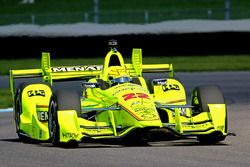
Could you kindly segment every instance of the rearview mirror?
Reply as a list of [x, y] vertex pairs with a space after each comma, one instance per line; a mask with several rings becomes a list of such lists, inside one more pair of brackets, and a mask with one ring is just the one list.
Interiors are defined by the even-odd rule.
[[152, 84], [153, 86], [158, 85], [166, 85], [167, 81], [167, 79], [165, 78], [162, 78], [158, 79], [154, 79], [152, 80]]
[[100, 86], [101, 85], [97, 82], [85, 82], [81, 85], [85, 88], [99, 88]]

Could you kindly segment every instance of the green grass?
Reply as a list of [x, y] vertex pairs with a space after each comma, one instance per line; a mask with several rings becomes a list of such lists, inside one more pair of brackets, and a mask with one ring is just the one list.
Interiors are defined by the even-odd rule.
[[11, 95], [9, 89], [0, 89], [0, 97], [1, 95], [0, 104], [0, 109], [3, 108], [7, 108], [12, 107], [12, 100]]
[[[175, 71], [179, 72], [182, 71], [239, 71], [250, 70], [250, 55], [223, 55], [225, 56], [217, 55], [213, 55], [209, 56], [179, 56], [157, 57], [143, 57], [143, 64], [156, 63], [173, 63]], [[1, 69], [0, 71], [0, 75], [8, 75], [8, 71], [11, 69], [25, 69], [40, 68], [40, 59], [34, 59], [4, 60], [0, 59], [0, 65]], [[85, 59], [51, 59], [51, 66], [76, 65], [84, 65], [99, 64], [103, 64], [103, 58], [87, 58]], [[131, 63], [130, 58], [126, 58], [125, 61], [127, 63]]]

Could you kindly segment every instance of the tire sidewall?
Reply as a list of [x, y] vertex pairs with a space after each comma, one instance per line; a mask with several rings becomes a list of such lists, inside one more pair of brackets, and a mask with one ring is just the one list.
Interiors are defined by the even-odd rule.
[[207, 112], [209, 111], [208, 104], [224, 104], [225, 102], [224, 98], [220, 89], [217, 85], [206, 85], [204, 86], [200, 86], [195, 88], [192, 93], [191, 102], [194, 107], [194, 111], [197, 113], [203, 112]]
[[59, 127], [57, 114], [58, 108], [57, 97], [54, 95], [52, 95], [49, 106], [49, 110], [48, 117], [49, 117], [48, 126], [50, 138], [53, 145], [58, 145], [59, 143]]

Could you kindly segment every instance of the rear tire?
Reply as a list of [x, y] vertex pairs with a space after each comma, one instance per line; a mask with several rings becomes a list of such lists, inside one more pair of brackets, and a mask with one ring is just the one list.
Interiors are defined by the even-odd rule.
[[[192, 95], [192, 99], [191, 97], [192, 102], [191, 102], [194, 107], [193, 112], [193, 116], [200, 114], [202, 112], [209, 112], [209, 109], [208, 104], [225, 104], [225, 101], [222, 93], [219, 87], [214, 85], [206, 85], [208, 86], [203, 86], [197, 87], [193, 90]], [[203, 144], [214, 144], [219, 142], [220, 141], [224, 140], [226, 136], [225, 136], [220, 132], [219, 131], [211, 134], [197, 136], [198, 140]], [[226, 132], [227, 130], [227, 116], [226, 118]]]
[[80, 96], [79, 92], [71, 90], [59, 90], [54, 93], [53, 94], [50, 101], [49, 110], [49, 122], [48, 124], [49, 128], [49, 132], [52, 144], [55, 146], [72, 147], [77, 147], [78, 145], [79, 144], [75, 142], [63, 143], [60, 142], [60, 138], [59, 134], [60, 134], [59, 130], [60, 130], [58, 122], [58, 116], [57, 114], [58, 110], [76, 110], [78, 116], [80, 116], [81, 106], [80, 100]]

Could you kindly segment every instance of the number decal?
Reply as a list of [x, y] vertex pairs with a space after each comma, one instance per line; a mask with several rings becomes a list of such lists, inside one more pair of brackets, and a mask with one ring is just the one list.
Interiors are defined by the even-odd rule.
[[124, 100], [126, 101], [133, 98], [144, 98], [149, 99], [149, 96], [147, 94], [141, 93], [131, 93], [123, 95]]
[[149, 99], [149, 96], [147, 94], [141, 93], [136, 93], [138, 98], [144, 98]]
[[131, 93], [123, 95], [124, 100], [126, 101], [133, 98], [137, 98], [136, 97], [135, 93]]

